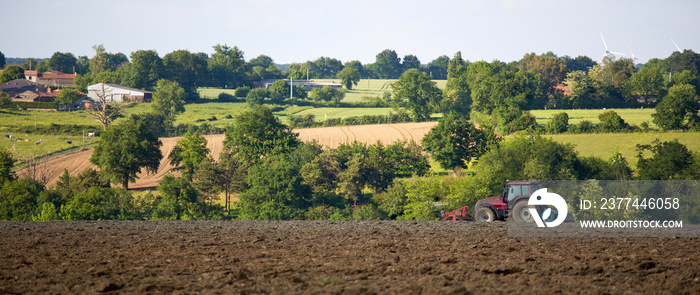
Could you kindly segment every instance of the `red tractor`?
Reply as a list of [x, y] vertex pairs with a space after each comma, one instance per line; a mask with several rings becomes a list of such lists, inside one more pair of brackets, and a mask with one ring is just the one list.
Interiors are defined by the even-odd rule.
[[537, 182], [523, 181], [515, 181], [511, 182], [506, 182], [502, 196], [498, 196], [479, 200], [475, 205], [475, 217], [476, 221], [489, 222], [496, 220], [504, 220], [510, 216], [517, 222], [532, 222], [533, 220], [530, 212], [528, 209], [528, 200], [531, 194], [538, 189]]

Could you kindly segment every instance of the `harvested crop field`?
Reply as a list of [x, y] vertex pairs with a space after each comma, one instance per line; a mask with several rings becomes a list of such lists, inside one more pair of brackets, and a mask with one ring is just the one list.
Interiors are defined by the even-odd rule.
[[700, 244], [698, 238], [509, 238], [504, 222], [488, 224], [475, 223], [388, 221], [175, 221], [165, 222], [143, 221], [76, 222], [0, 222], [0, 294], [93, 293], [150, 293], [299, 294], [492, 294], [500, 293], [525, 294], [587, 293], [592, 294], [692, 294], [700, 290], [700, 266], [697, 262]]
[[[423, 137], [437, 122], [425, 122], [423, 123], [410, 123], [375, 125], [353, 126], [300, 129], [294, 131], [299, 133], [299, 138], [303, 141], [315, 140], [323, 145], [335, 148], [342, 143], [350, 143], [356, 140], [363, 143], [372, 144], [378, 140], [387, 145], [399, 140], [414, 140], [419, 143]], [[94, 150], [91, 149], [79, 152], [52, 158], [46, 164], [46, 172], [50, 179], [48, 186], [54, 186], [66, 168], [72, 177], [78, 174], [89, 167], [97, 168], [88, 161]], [[161, 138], [163, 145], [161, 149], [163, 156], [157, 173], [153, 174], [140, 173], [135, 183], [131, 183], [128, 187], [136, 189], [155, 188], [160, 178], [171, 171], [173, 167], [169, 163], [168, 157], [181, 137]], [[205, 135], [207, 146], [216, 160], [223, 149], [224, 134], [217, 135]], [[26, 171], [19, 171], [19, 176], [25, 175]]]

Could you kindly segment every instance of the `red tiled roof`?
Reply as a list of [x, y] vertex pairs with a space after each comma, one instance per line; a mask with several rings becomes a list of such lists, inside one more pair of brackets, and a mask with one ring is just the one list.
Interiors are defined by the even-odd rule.
[[52, 93], [47, 92], [43, 92], [30, 90], [24, 92], [30, 92], [40, 97], [55, 97], [56, 95]]
[[72, 74], [66, 74], [59, 72], [57, 73], [43, 73], [38, 76], [39, 78], [48, 79], [74, 79], [76, 75]]

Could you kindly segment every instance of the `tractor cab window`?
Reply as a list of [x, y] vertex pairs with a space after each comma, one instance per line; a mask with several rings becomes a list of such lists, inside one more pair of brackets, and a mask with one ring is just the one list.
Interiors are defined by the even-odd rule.
[[525, 196], [529, 196], [529, 192], [528, 187], [527, 185], [511, 185], [509, 186], [508, 197], [508, 201], [511, 202], [515, 200], [519, 197], [525, 195]]

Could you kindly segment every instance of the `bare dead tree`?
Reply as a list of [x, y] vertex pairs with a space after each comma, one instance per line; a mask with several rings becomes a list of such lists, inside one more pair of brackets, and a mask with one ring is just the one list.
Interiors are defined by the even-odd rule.
[[108, 93], [105, 89], [105, 82], [100, 82], [101, 90], [96, 92], [97, 99], [94, 103], [95, 107], [90, 109], [89, 110], [90, 114], [103, 125], [103, 130], [106, 130], [107, 126], [111, 123], [118, 118], [122, 117], [122, 105], [114, 102], [114, 97], [113, 93]]
[[27, 174], [35, 181], [43, 185], [47, 185], [50, 180], [54, 175], [49, 168], [48, 161], [48, 157], [42, 154], [37, 156], [36, 154], [32, 153], [25, 158], [24, 161], [26, 164]]

